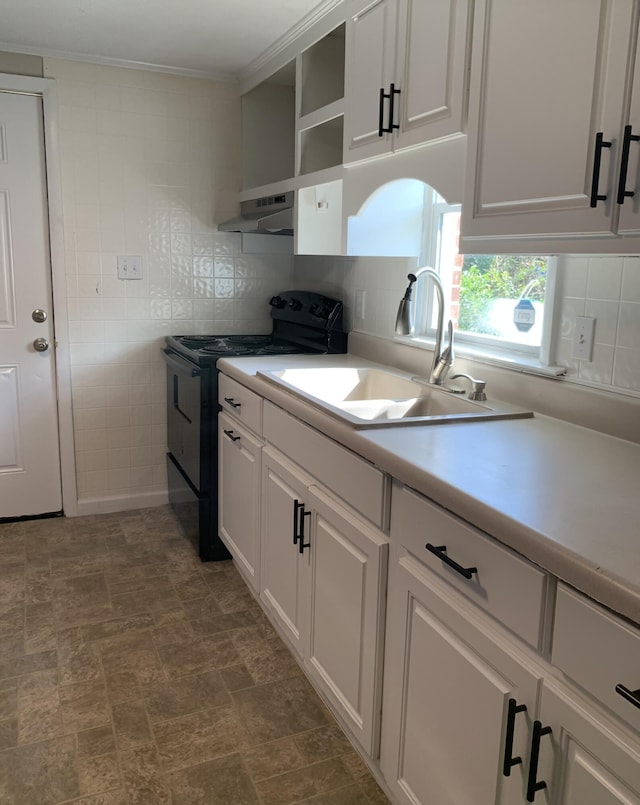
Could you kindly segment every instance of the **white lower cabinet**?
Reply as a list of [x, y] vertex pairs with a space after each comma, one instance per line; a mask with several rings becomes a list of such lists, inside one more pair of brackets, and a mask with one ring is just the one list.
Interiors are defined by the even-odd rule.
[[300, 656], [308, 673], [369, 756], [376, 757], [380, 718], [381, 679], [388, 545], [386, 536], [315, 484], [311, 478], [271, 447], [263, 450], [262, 541], [262, 583], [261, 598], [283, 633]]
[[305, 653], [303, 639], [308, 618], [308, 599], [310, 554], [308, 550], [300, 554], [296, 538], [302, 528], [305, 541], [309, 528], [307, 513], [308, 507], [307, 489], [312, 480], [298, 468], [284, 459], [270, 447], [265, 447], [263, 452], [262, 491], [261, 578], [260, 597], [275, 619], [281, 630], [300, 657]]
[[[640, 805], [640, 757], [638, 743], [594, 710], [588, 702], [578, 698], [563, 685], [553, 680], [547, 680], [543, 686], [538, 729], [544, 731], [539, 740], [539, 760], [535, 768], [530, 769], [532, 798], [526, 800], [543, 805]], [[534, 733], [532, 755], [538, 741]]]
[[[391, 498], [391, 543], [381, 528], [387, 521], [388, 489], [384, 472], [237, 384], [222, 398], [232, 411], [219, 414], [220, 474], [220, 533], [245, 577], [259, 594], [266, 612], [297, 654], [308, 675], [385, 782], [395, 805], [640, 805], [640, 743], [638, 730], [640, 635], [638, 629], [561, 582], [415, 491], [394, 482]], [[549, 608], [555, 606], [552, 636]]]
[[540, 674], [472, 609], [456, 592], [450, 590], [413, 557], [404, 551], [390, 572], [385, 655], [381, 758], [381, 770], [398, 803], [452, 805], [519, 805], [524, 802], [525, 776], [532, 721], [535, 713]]
[[261, 452], [263, 443], [248, 430], [221, 411], [218, 418], [219, 502], [219, 525], [220, 535], [250, 586], [257, 592], [259, 588], [259, 562], [260, 528], [259, 524], [260, 502]]

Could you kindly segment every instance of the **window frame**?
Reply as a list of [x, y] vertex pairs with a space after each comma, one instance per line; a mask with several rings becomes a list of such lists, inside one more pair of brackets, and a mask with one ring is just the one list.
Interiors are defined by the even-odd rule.
[[[471, 357], [487, 358], [511, 364], [521, 362], [523, 366], [539, 365], [543, 367], [552, 367], [554, 358], [553, 350], [554, 336], [558, 325], [557, 302], [557, 258], [549, 255], [545, 292], [545, 309], [540, 346], [523, 344], [492, 336], [456, 330], [454, 336], [456, 350], [460, 353], [467, 353]], [[420, 257], [420, 265], [432, 266], [443, 282], [446, 298], [451, 298], [451, 285], [447, 277], [441, 274], [439, 258], [441, 251], [443, 215], [447, 213], [461, 212], [461, 204], [449, 204], [432, 189], [430, 194], [425, 194], [425, 210], [422, 253]], [[428, 322], [428, 326], [417, 329], [410, 338], [414, 343], [422, 341], [430, 345], [435, 339], [435, 325], [436, 317], [434, 284], [429, 282], [418, 282], [414, 295], [416, 325], [422, 322]]]

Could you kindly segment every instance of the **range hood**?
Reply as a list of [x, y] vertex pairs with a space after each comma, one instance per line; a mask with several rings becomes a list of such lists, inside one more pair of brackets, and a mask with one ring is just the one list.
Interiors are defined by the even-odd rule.
[[293, 235], [293, 215], [294, 191], [264, 197], [241, 203], [241, 216], [218, 224], [218, 230], [235, 232], [286, 235]]

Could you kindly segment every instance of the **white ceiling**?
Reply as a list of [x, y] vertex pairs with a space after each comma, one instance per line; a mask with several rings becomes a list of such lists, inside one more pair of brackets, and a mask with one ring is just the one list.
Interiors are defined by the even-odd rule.
[[319, 0], [1, 0], [0, 49], [41, 55], [86, 57], [90, 60], [105, 63], [125, 63], [170, 68], [176, 71], [222, 78], [235, 76], [273, 44], [301, 22], [312, 10], [326, 2]]

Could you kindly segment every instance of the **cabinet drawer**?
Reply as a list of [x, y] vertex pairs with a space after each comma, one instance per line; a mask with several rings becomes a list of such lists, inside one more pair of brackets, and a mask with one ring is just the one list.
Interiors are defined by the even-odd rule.
[[[590, 600], [563, 584], [558, 584], [552, 652], [552, 662], [578, 684], [637, 730], [640, 730], [640, 631]], [[637, 693], [638, 705], [633, 704], [616, 691], [617, 686], [623, 686], [628, 691]]]
[[348, 504], [383, 529], [386, 523], [387, 499], [387, 488], [386, 477], [383, 472], [319, 432], [296, 419], [271, 403], [264, 401], [264, 438]]
[[[548, 575], [493, 539], [483, 534], [417, 493], [398, 484], [393, 486], [391, 512], [391, 538], [489, 614], [497, 619], [535, 649], [541, 649]], [[476, 568], [468, 579], [426, 548], [427, 543], [436, 548], [445, 547], [447, 557], [464, 569]]]
[[224, 411], [242, 422], [256, 433], [262, 435], [262, 401], [261, 397], [226, 375], [219, 374], [219, 403]]

